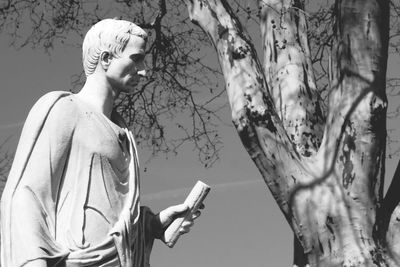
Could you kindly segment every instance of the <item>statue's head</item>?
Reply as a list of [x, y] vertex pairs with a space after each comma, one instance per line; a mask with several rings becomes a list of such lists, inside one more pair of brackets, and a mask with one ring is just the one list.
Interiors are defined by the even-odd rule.
[[113, 19], [104, 19], [92, 26], [87, 33], [83, 41], [82, 50], [83, 66], [86, 76], [93, 74], [99, 62], [100, 56], [103, 51], [108, 51], [112, 57], [118, 57], [123, 52], [129, 41], [132, 35], [141, 38], [146, 41], [147, 39], [147, 33], [142, 28], [131, 22], [123, 20]]

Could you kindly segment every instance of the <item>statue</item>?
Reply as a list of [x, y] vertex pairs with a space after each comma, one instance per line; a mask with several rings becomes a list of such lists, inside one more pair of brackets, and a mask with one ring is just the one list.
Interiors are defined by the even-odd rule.
[[[144, 57], [147, 35], [140, 27], [128, 21], [108, 19], [96, 23], [86, 34], [83, 44], [83, 65], [87, 80], [78, 94], [57, 91], [46, 94], [34, 105], [28, 116], [23, 129], [13, 164], [1, 201], [1, 262], [3, 267], [36, 266], [113, 266], [134, 267], [149, 266], [149, 257], [154, 239], [162, 237], [164, 231], [176, 216], [188, 210], [185, 204], [170, 207], [155, 215], [149, 208], [140, 206], [138, 157], [134, 139], [120, 115], [113, 110], [114, 99], [122, 92], [133, 92], [141, 76], [145, 75]], [[197, 212], [182, 225], [181, 232], [186, 233], [201, 213]]]

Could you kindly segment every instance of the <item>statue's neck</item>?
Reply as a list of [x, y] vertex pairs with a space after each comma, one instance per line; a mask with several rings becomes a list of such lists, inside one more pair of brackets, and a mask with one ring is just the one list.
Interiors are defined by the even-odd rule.
[[104, 76], [97, 75], [93, 74], [88, 76], [86, 81], [82, 89], [77, 95], [82, 101], [91, 106], [91, 108], [99, 112], [103, 113], [106, 117], [111, 118], [111, 115], [113, 108], [114, 101], [118, 94], [109, 84]]

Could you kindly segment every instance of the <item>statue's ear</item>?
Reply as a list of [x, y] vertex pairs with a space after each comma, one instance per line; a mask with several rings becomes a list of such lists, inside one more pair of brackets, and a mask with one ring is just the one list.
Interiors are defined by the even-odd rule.
[[107, 70], [111, 62], [112, 58], [112, 56], [110, 52], [108, 51], [102, 51], [100, 55], [99, 61], [102, 66], [104, 70]]

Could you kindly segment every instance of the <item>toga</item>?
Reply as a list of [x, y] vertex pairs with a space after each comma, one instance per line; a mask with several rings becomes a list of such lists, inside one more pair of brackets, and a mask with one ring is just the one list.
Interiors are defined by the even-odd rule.
[[131, 132], [122, 126], [120, 119], [114, 113], [111, 120], [104, 115], [93, 110], [73, 94], [66, 92], [53, 92], [45, 95], [36, 103], [30, 112], [25, 123], [7, 183], [1, 201], [1, 266], [18, 267], [36, 259], [46, 259], [49, 266], [111, 266], [134, 267], [149, 266], [149, 257], [154, 239], [150, 224], [151, 220], [154, 216], [148, 208], [140, 207], [139, 192], [139, 169], [136, 148]]

